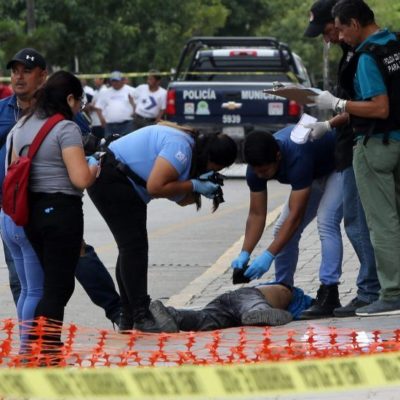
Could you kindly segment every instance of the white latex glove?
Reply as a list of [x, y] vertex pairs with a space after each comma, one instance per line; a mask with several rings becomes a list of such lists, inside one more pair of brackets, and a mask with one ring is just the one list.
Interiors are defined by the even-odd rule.
[[328, 120], [323, 122], [317, 122], [304, 125], [305, 128], [310, 129], [311, 129], [309, 136], [309, 140], [312, 141], [320, 139], [324, 134], [332, 129], [330, 124]]
[[313, 97], [313, 101], [314, 101], [316, 107], [321, 110], [332, 110], [338, 113], [344, 112], [345, 110], [346, 100], [341, 99], [336, 97], [333, 95], [328, 91], [323, 91], [318, 95]]

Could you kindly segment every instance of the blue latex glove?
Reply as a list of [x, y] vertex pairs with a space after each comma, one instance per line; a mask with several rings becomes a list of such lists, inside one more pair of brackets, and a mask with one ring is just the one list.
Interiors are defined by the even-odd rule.
[[211, 171], [207, 172], [199, 176], [197, 179], [201, 180], [205, 180], [205, 181], [209, 179], [215, 172], [214, 171]]
[[238, 257], [232, 261], [231, 266], [232, 268], [236, 269], [242, 269], [248, 262], [250, 258], [250, 256], [249, 252], [245, 251], [241, 251]]
[[193, 192], [199, 193], [210, 199], [212, 199], [214, 196], [216, 192], [220, 187], [218, 184], [213, 183], [209, 181], [201, 181], [198, 179], [193, 179], [191, 180], [193, 187]]
[[98, 166], [98, 161], [95, 157], [91, 156], [87, 156], [86, 159], [87, 162], [89, 167], [92, 166]]
[[262, 275], [268, 271], [272, 263], [275, 258], [275, 256], [271, 254], [267, 249], [262, 254], [255, 258], [246, 271], [245, 270], [244, 276], [250, 278], [250, 280], [259, 279]]

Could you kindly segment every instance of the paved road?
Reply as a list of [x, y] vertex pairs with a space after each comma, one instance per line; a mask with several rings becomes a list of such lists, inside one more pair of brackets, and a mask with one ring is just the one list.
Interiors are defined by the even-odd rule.
[[[224, 188], [225, 201], [213, 215], [211, 211], [211, 202], [206, 200], [198, 213], [194, 206], [180, 207], [167, 200], [156, 200], [150, 203], [148, 210], [148, 226], [150, 251], [149, 268], [149, 292], [153, 298], [167, 299], [171, 296], [178, 293], [190, 282], [210, 267], [243, 233], [248, 207], [248, 190], [244, 179], [226, 180]], [[105, 223], [87, 196], [85, 196], [85, 240], [95, 247], [98, 254], [114, 278], [115, 276], [115, 263], [117, 252], [113, 238]], [[110, 327], [109, 323], [104, 317], [102, 310], [92, 304], [77, 282], [75, 292], [66, 310], [66, 320], [93, 327]], [[16, 315], [7, 284], [7, 268], [1, 256], [0, 265], [0, 319]], [[271, 210], [283, 202], [288, 192], [288, 187], [271, 181], [270, 190], [270, 206]]]

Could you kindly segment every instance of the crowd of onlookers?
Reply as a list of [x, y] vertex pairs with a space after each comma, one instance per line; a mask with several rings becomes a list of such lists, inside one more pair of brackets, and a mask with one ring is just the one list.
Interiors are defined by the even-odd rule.
[[131, 86], [120, 71], [115, 71], [111, 73], [109, 78], [94, 78], [94, 88], [88, 85], [86, 80], [82, 80], [82, 83], [87, 103], [84, 110], [85, 114], [89, 119], [93, 134], [100, 138], [106, 138], [113, 134], [123, 135], [145, 126], [159, 122], [164, 114], [166, 107], [166, 90], [160, 86], [162, 75], [156, 70], [150, 70], [147, 78], [147, 82], [136, 87]]

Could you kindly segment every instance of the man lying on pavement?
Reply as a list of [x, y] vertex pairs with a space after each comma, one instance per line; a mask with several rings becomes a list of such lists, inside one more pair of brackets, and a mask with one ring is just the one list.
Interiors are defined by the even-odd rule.
[[283, 325], [299, 317], [303, 310], [307, 309], [312, 304], [313, 299], [298, 288], [291, 289], [281, 284], [269, 283], [254, 287], [246, 287], [220, 294], [203, 308], [198, 310], [190, 309], [179, 309], [164, 306], [160, 300], [153, 301], [150, 306], [150, 310], [163, 332], [192, 331], [207, 331], [248, 325], [253, 326], [276, 326]]

